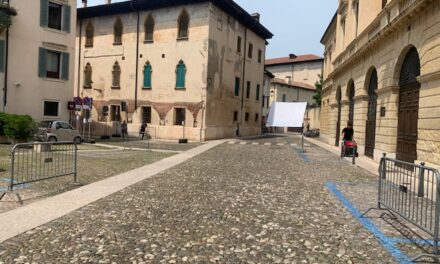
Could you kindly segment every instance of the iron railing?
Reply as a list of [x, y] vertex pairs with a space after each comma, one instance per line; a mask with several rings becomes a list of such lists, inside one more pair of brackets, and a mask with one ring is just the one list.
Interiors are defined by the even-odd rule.
[[[388, 210], [392, 215], [396, 214], [408, 221], [425, 232], [433, 238], [433, 254], [440, 254], [438, 247], [439, 241], [440, 189], [440, 174], [436, 169], [425, 166], [424, 162], [419, 165], [389, 158], [384, 155], [381, 160], [379, 168], [378, 201], [378, 207], [368, 209], [363, 215], [374, 209]], [[417, 256], [416, 259], [426, 256], [426, 254]]]
[[77, 182], [77, 145], [72, 142], [37, 142], [33, 143], [21, 143], [14, 146], [11, 153], [11, 162], [10, 183], [9, 190], [13, 191], [15, 186], [49, 179], [59, 177], [72, 175], [75, 183]]

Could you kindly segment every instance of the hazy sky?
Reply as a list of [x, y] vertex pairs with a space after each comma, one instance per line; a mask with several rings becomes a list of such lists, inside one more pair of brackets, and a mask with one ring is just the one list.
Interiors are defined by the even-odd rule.
[[[269, 45], [267, 51], [267, 58], [280, 57], [288, 56], [289, 52], [297, 55], [306, 54], [314, 54], [322, 56], [323, 51], [323, 47], [320, 43], [321, 38], [336, 10], [338, 2], [337, 0], [234, 0], [250, 13], [257, 12], [261, 13], [261, 23], [275, 35], [273, 39], [269, 40]], [[99, 4], [103, 4], [107, 0], [88, 0], [89, 6]], [[79, 6], [81, 6], [81, 0], [77, 0]], [[119, 1], [113, 0], [114, 3]]]

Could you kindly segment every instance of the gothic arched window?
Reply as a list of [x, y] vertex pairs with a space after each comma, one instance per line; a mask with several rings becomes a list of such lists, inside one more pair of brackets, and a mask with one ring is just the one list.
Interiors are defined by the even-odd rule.
[[150, 14], [149, 14], [146, 19], [145, 22], [145, 37], [144, 41], [147, 42], [153, 42], [154, 39], [153, 39], [155, 23], [153, 16]]
[[185, 87], [185, 83], [186, 67], [185, 62], [184, 64], [183, 60], [180, 60], [176, 68], [176, 88], [180, 89], [184, 89]]
[[87, 63], [84, 70], [84, 88], [91, 88], [92, 86], [92, 68], [90, 64], [91, 63]]
[[93, 47], [94, 37], [94, 29], [92, 23], [89, 21], [86, 27], [86, 33], [85, 31], [86, 38], [85, 47]]
[[112, 88], [120, 88], [120, 83], [121, 69], [119, 63], [118, 64], [117, 60], [113, 66], [112, 73]]
[[122, 44], [123, 26], [123, 24], [120, 18], [118, 17], [114, 25], [114, 44], [120, 45], [121, 44]]
[[147, 89], [151, 89], [152, 85], [152, 69], [151, 65], [149, 61], [147, 61], [144, 66], [144, 81], [143, 88]]
[[183, 39], [188, 38], [190, 18], [189, 15], [186, 10], [183, 10], [180, 15], [178, 21], [178, 39]]

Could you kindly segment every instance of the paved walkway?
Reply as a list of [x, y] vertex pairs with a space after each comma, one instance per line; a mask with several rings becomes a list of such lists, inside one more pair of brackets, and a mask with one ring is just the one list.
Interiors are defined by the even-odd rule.
[[328, 182], [360, 182], [373, 179], [370, 173], [360, 169], [313, 145], [308, 146], [306, 154], [300, 152], [300, 138], [284, 137], [270, 137], [251, 140], [260, 144], [223, 144], [153, 177], [72, 212], [67, 215], [8, 240], [0, 244], [0, 263], [210, 263], [396, 263], [395, 257], [353, 216], [327, 186]]

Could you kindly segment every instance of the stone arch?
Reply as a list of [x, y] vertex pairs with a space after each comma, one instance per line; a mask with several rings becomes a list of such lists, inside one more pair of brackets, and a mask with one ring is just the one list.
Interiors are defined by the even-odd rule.
[[88, 21], [86, 28], [85, 33], [86, 38], [85, 47], [93, 47], [94, 41], [94, 28], [92, 23], [90, 22], [92, 21]]
[[120, 88], [120, 82], [121, 72], [121, 68], [118, 62], [119, 61], [116, 61], [113, 66], [112, 71], [112, 88]]
[[401, 72], [401, 70], [407, 55], [411, 50], [416, 50], [417, 52], [417, 48], [414, 45], [410, 44], [403, 48], [396, 62], [394, 69], [393, 77], [393, 81], [392, 85], [394, 86], [398, 86], [399, 84]]
[[365, 155], [371, 158], [374, 158], [375, 141], [376, 127], [377, 105], [377, 97], [378, 82], [377, 71], [374, 66], [368, 70], [365, 82], [366, 86], [365, 87], [366, 92], [368, 95], [368, 105], [366, 125], [365, 144]]
[[84, 69], [84, 83], [83, 87], [86, 88], [91, 88], [92, 86], [93, 81], [92, 80], [92, 67], [90, 63], [87, 63]]
[[153, 42], [154, 38], [153, 37], [154, 35], [155, 21], [152, 14], [150, 13], [145, 20], [144, 27], [145, 35], [144, 40], [147, 42]]
[[396, 156], [397, 159], [412, 163], [417, 159], [418, 124], [419, 101], [421, 84], [417, 80], [421, 73], [420, 57], [416, 48], [413, 46], [408, 49], [405, 49], [399, 59], [403, 57], [403, 60], [401, 64], [399, 62], [399, 74], [398, 78], [399, 92], [398, 119], [397, 133]]

